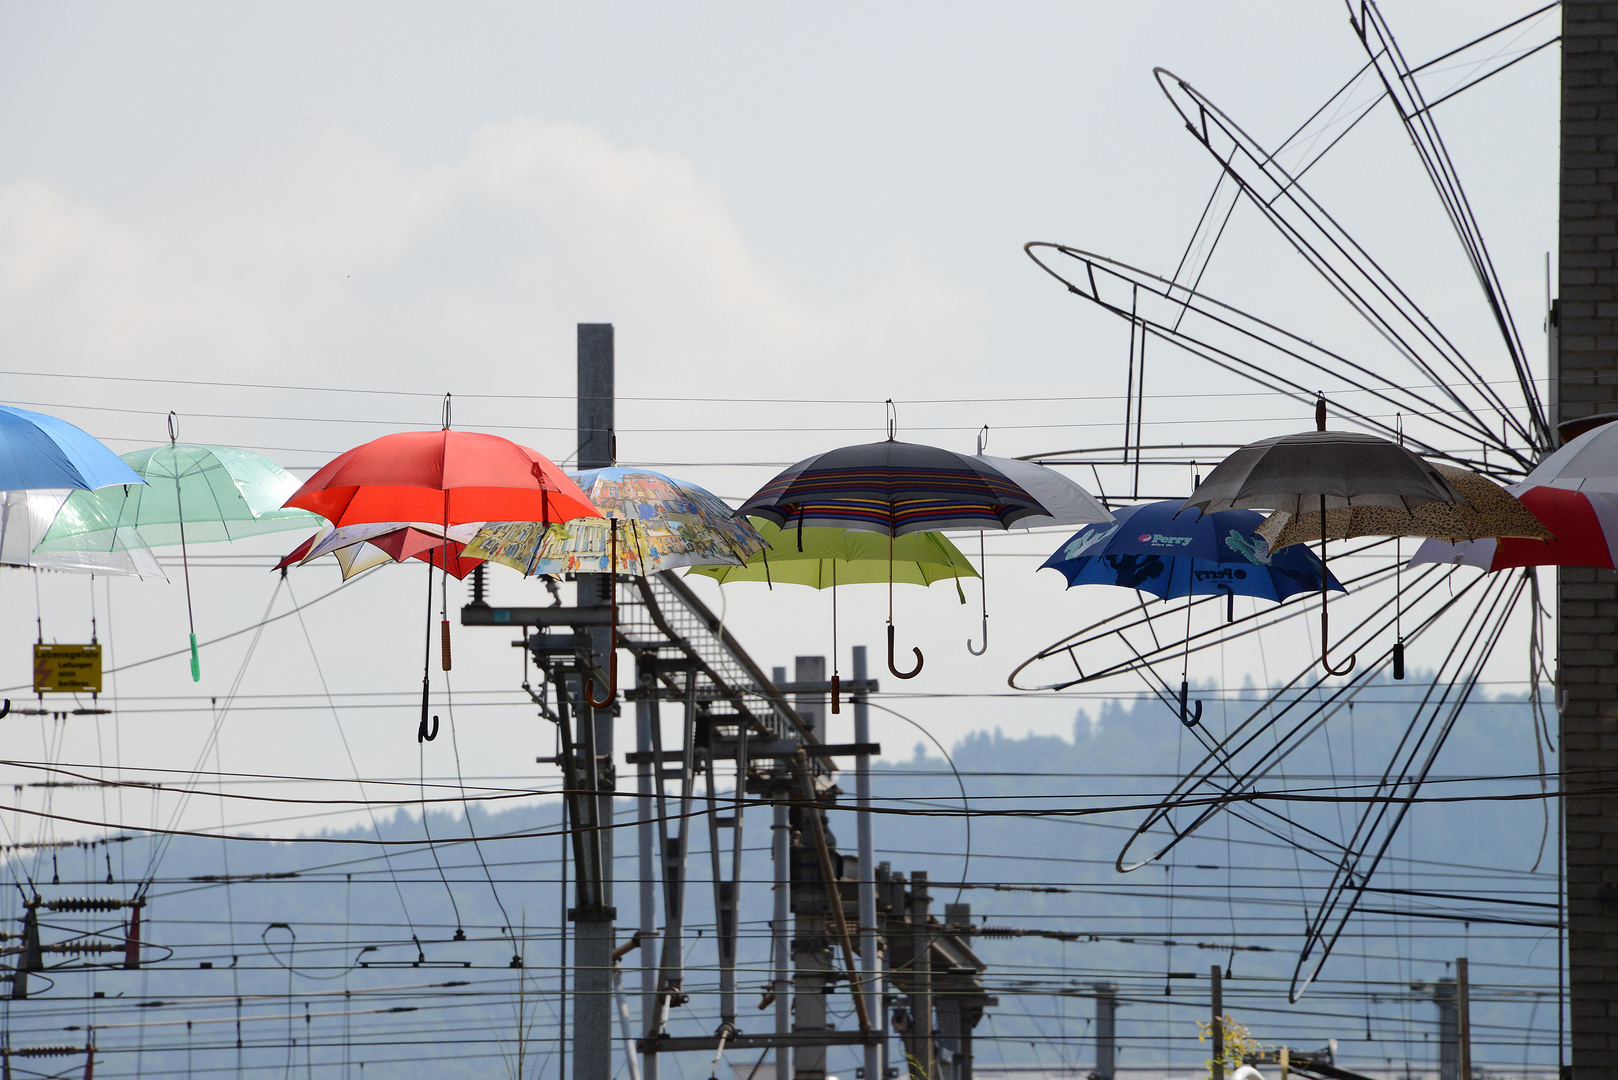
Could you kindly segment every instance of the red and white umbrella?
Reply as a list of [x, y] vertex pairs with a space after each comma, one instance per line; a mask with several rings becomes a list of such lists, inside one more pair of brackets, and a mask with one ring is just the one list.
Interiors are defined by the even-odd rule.
[[1571, 490], [1566, 487], [1530, 484], [1533, 474], [1525, 482], [1508, 488], [1556, 537], [1550, 541], [1505, 538], [1476, 540], [1451, 543], [1435, 540], [1424, 541], [1410, 561], [1411, 566], [1428, 563], [1474, 566], [1491, 571], [1530, 566], [1587, 566], [1618, 569], [1618, 493], [1586, 490]]

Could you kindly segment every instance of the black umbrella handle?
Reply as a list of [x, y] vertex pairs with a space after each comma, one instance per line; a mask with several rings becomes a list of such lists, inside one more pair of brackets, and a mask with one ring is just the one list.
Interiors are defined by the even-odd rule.
[[[1179, 696], [1179, 720], [1188, 728], [1196, 726], [1202, 718], [1204, 702], [1199, 699], [1193, 703], [1189, 702], [1189, 682], [1183, 678]], [[1194, 710], [1187, 706], [1194, 704]]]
[[919, 648], [911, 647], [915, 658], [915, 666], [909, 673], [898, 670], [895, 661], [895, 627], [890, 623], [887, 628], [888, 658], [888, 666], [891, 673], [897, 678], [907, 680], [917, 677], [922, 671], [924, 664], [924, 656]]
[[431, 718], [431, 723], [429, 727], [429, 682], [424, 673], [423, 683], [420, 719], [418, 727], [418, 743], [436, 739], [439, 729], [439, 718], [435, 714]]
[[[1351, 654], [1344, 666], [1339, 669], [1331, 666], [1328, 657], [1329, 640], [1328, 623], [1328, 598], [1329, 576], [1326, 555], [1326, 540], [1327, 528], [1325, 495], [1320, 496], [1321, 535], [1320, 539], [1321, 579], [1321, 664], [1327, 675], [1339, 677], [1346, 676], [1354, 669], [1358, 654]], [[1324, 424], [1324, 397], [1317, 404], [1317, 418]]]

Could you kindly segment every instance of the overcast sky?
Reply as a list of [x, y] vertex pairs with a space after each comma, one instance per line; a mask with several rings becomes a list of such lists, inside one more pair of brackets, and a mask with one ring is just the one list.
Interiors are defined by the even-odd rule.
[[[0, 399], [68, 417], [122, 452], [160, 440], [171, 409], [186, 440], [255, 447], [299, 473], [384, 431], [436, 425], [442, 392], [456, 394], [455, 426], [498, 431], [562, 461], [574, 452], [574, 324], [601, 321], [617, 326], [620, 456], [698, 481], [739, 502], [781, 466], [822, 448], [881, 437], [884, 398], [897, 400], [900, 436], [968, 450], [983, 423], [1001, 455], [1117, 444], [1128, 328], [1066, 295], [1021, 252], [1028, 240], [1060, 240], [1170, 275], [1218, 173], [1152, 79], [1159, 65], [1194, 83], [1263, 141], [1283, 138], [1366, 62], [1341, 2], [1277, 3], [668, 5], [399, 4], [7, 4], [0, 20]], [[1557, 56], [1549, 49], [1437, 110], [1537, 364], [1543, 364], [1544, 255], [1554, 244]], [[1396, 120], [1384, 104], [1309, 175], [1313, 189], [1496, 379], [1508, 373], [1476, 287]], [[975, 660], [964, 650], [979, 621], [947, 585], [899, 591], [900, 642], [927, 651], [927, 672], [902, 690], [918, 695], [999, 693], [1013, 664], [1121, 601], [1032, 572], [1061, 535], [990, 539], [991, 651]], [[362, 773], [416, 775], [411, 693], [422, 642], [421, 567], [386, 567], [307, 614], [310, 641], [334, 693], [403, 695], [341, 714]], [[179, 658], [126, 673], [119, 724], [69, 720], [56, 760], [190, 767], [244, 657], [245, 637], [206, 651], [200, 687]], [[1365, 342], [1365, 333], [1251, 211], [1238, 211], [1204, 282], [1207, 291], [1323, 342]], [[1185, 358], [1162, 354], [1149, 375], [1148, 441], [1242, 442], [1309, 424], [1289, 401], [1195, 395], [1244, 389]], [[236, 711], [222, 729], [220, 763], [226, 770], [341, 775], [349, 769], [322, 697], [301, 711]], [[37, 598], [47, 640], [85, 640], [92, 600], [85, 580], [3, 571], [0, 682], [26, 683]], [[827, 597], [741, 585], [728, 591], [727, 623], [766, 668], [830, 648]], [[184, 598], [174, 583], [120, 581], [95, 589], [100, 631], [124, 664], [184, 643]], [[1069, 732], [1077, 698], [893, 700], [947, 744], [971, 729]], [[456, 715], [466, 774], [544, 775], [525, 763], [551, 747], [530, 709], [465, 707]], [[1527, 3], [1388, 0], [1385, 13], [1418, 64], [1530, 10]], [[214, 546], [192, 572], [203, 639], [254, 623], [270, 601], [275, 579]], [[242, 695], [321, 691], [308, 643], [292, 618], [269, 627], [240, 685]], [[507, 632], [457, 628], [456, 693], [509, 695], [521, 675]], [[1285, 634], [1265, 656], [1243, 648], [1192, 673], [1205, 682], [1264, 681], [1299, 666], [1312, 644]], [[843, 643], [882, 642], [885, 595], [876, 587], [842, 595]], [[13, 756], [40, 756], [51, 726], [12, 718]], [[290, 586], [305, 601], [338, 583], [328, 568], [295, 571]], [[536, 586], [494, 569], [496, 602], [535, 601]], [[917, 735], [885, 717], [877, 726], [891, 753], [907, 754]], [[1182, 468], [1151, 477], [1154, 495], [1187, 495], [1192, 478]], [[429, 748], [428, 773], [454, 768], [444, 741]], [[295, 391], [205, 385], [210, 381], [324, 388]], [[250, 548], [259, 555], [295, 545], [294, 533]]]

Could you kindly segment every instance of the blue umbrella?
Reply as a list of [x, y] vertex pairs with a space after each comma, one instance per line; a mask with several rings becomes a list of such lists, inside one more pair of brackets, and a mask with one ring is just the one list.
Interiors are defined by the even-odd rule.
[[0, 490], [55, 489], [92, 489], [117, 484], [144, 484], [139, 475], [101, 443], [74, 425], [48, 415], [0, 405]]
[[[1105, 584], [1138, 589], [1164, 599], [1188, 596], [1226, 594], [1228, 620], [1233, 618], [1234, 595], [1246, 595], [1279, 602], [1294, 594], [1321, 591], [1322, 562], [1300, 544], [1271, 553], [1267, 541], [1253, 534], [1265, 518], [1257, 512], [1237, 509], [1205, 514], [1195, 510], [1181, 510], [1182, 502], [1170, 500], [1117, 509], [1114, 522], [1092, 524], [1077, 532], [1041, 565], [1061, 571], [1070, 585]], [[1200, 701], [1194, 714], [1187, 711], [1188, 681], [1181, 680], [1181, 719], [1190, 726], [1200, 718]], [[1347, 592], [1339, 581], [1327, 572], [1327, 588]]]
[[[1135, 588], [1165, 599], [1193, 595], [1246, 595], [1274, 601], [1321, 588], [1321, 561], [1300, 544], [1271, 553], [1266, 540], [1253, 534], [1264, 519], [1257, 511], [1231, 510], [1207, 514], [1182, 509], [1179, 500], [1168, 500], [1118, 509], [1115, 522], [1090, 524], [1073, 536], [1042, 565], [1062, 571], [1069, 584], [1107, 584]], [[1328, 588], [1346, 591], [1334, 576], [1328, 575]]]

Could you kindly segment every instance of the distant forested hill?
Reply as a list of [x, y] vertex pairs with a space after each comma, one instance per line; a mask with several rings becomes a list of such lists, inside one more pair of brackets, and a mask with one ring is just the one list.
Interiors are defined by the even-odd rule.
[[[1554, 820], [1538, 871], [1531, 874], [1546, 827], [1542, 800], [1415, 804], [1365, 900], [1316, 986], [1294, 1007], [1285, 1001], [1304, 926], [1364, 803], [1269, 802], [1218, 815], [1162, 862], [1120, 875], [1113, 862], [1144, 810], [1202, 755], [1176, 717], [1155, 700], [1120, 700], [1077, 715], [1072, 739], [976, 734], [950, 749], [955, 771], [921, 738], [909, 759], [892, 751], [876, 771], [878, 856], [897, 870], [930, 872], [937, 911], [960, 896], [979, 925], [1084, 934], [1067, 942], [1028, 936], [978, 941], [998, 1003], [978, 1031], [978, 1061], [1091, 1067], [1093, 983], [1112, 982], [1120, 998], [1121, 1065], [1199, 1060], [1193, 1020], [1205, 1016], [1209, 965], [1227, 965], [1226, 1009], [1263, 1041], [1310, 1048], [1337, 1038], [1342, 1060], [1366, 1067], [1436, 1058], [1436, 1010], [1426, 989], [1461, 954], [1472, 961], [1474, 1060], [1490, 1068], [1554, 1058], [1556, 950], [1555, 902]], [[401, 811], [378, 826], [286, 844], [177, 837], [162, 859], [146, 913], [147, 966], [35, 975], [30, 999], [8, 1005], [12, 1046], [74, 1042], [92, 1024], [103, 1061], [97, 1075], [328, 1075], [442, 1078], [516, 1075], [556, 1075], [562, 883], [556, 804], [537, 801], [492, 813], [474, 807], [470, 820], [447, 809], [428, 816], [436, 863], [419, 816]], [[1326, 797], [1356, 793], [1390, 761], [1414, 710], [1410, 683], [1375, 686], [1308, 739], [1261, 787]], [[1425, 794], [1455, 796], [1538, 791], [1534, 781], [1500, 779], [1539, 771], [1530, 710], [1517, 700], [1476, 702], [1460, 716]], [[757, 883], [744, 897], [742, 1030], [765, 1031], [770, 1015], [756, 1008], [766, 976], [770, 822], [757, 810], [747, 816], [747, 877]], [[706, 828], [697, 828], [691, 860], [689, 987], [714, 985]], [[128, 895], [128, 885], [104, 883], [99, 855], [63, 854], [59, 875], [96, 884], [40, 888], [51, 895]], [[625, 938], [636, 920], [634, 829], [616, 830], [619, 926]], [[115, 929], [118, 915], [47, 917], [46, 942]], [[716, 1002], [700, 991], [673, 1019], [679, 1033], [709, 1032], [717, 1025]], [[1204, 724], [1219, 733], [1254, 703], [1209, 698]], [[712, 1055], [689, 1055], [670, 1075], [707, 1076]], [[853, 816], [836, 813], [832, 826], [843, 849], [854, 850]], [[126, 865], [145, 865], [148, 839], [125, 844]], [[830, 999], [840, 1027], [854, 1024], [844, 993]], [[852, 1076], [854, 1054], [834, 1051], [833, 1071]], [[19, 889], [0, 913], [20, 926]]]

